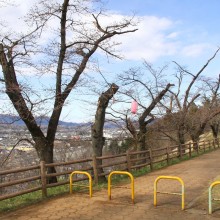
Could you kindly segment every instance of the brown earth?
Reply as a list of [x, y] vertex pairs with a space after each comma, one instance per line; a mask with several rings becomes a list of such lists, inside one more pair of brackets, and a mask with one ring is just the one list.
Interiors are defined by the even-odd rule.
[[[77, 193], [47, 200], [38, 204], [33, 205], [8, 213], [4, 213], [0, 215], [0, 220], [59, 220], [132, 220], [147, 219], [162, 220], [171, 219], [186, 220], [215, 219], [220, 218], [220, 210], [216, 210], [220, 204], [213, 206], [215, 212], [211, 215], [208, 214], [208, 187], [220, 174], [220, 149], [201, 156], [151, 173], [141, 177], [135, 178], [135, 205], [131, 203], [130, 183], [122, 185], [130, 189], [120, 188], [112, 189], [112, 200], [108, 202], [107, 189], [94, 192], [93, 197], [89, 198], [88, 194]], [[158, 207], [153, 207], [153, 190], [154, 180], [161, 175], [176, 176], [181, 177], [185, 184], [185, 210], [181, 211], [181, 200], [180, 196], [174, 195], [170, 195], [158, 194]], [[181, 186], [178, 181], [170, 180], [160, 180], [158, 183], [158, 190], [169, 192], [181, 192]]]

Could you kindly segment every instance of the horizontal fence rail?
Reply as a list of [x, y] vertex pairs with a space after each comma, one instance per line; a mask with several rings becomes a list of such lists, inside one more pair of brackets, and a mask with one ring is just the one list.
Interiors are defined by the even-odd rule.
[[[47, 192], [48, 188], [69, 184], [69, 176], [74, 170], [88, 172], [97, 184], [100, 177], [107, 176], [113, 171], [117, 171], [117, 170], [130, 172], [138, 169], [147, 167], [151, 170], [153, 170], [157, 164], [162, 163], [169, 165], [173, 159], [177, 158], [181, 160], [184, 155], [188, 156], [189, 158], [196, 154], [202, 153], [208, 150], [219, 148], [219, 139], [215, 139], [208, 141], [203, 141], [195, 143], [190, 143], [182, 145], [178, 145], [169, 147], [151, 149], [143, 151], [127, 151], [126, 153], [115, 155], [107, 155], [100, 157], [95, 157], [71, 161], [65, 162], [59, 162], [47, 164], [43, 161], [38, 165], [15, 169], [0, 171], [0, 201], [35, 191], [41, 190], [42, 194], [42, 197], [47, 197]], [[80, 175], [75, 175], [74, 182], [83, 181], [89, 179]], [[58, 181], [55, 183], [49, 183], [48, 179], [52, 177], [57, 177]], [[56, 173], [47, 173], [47, 169], [51, 167], [56, 168]], [[8, 188], [12, 188], [8, 194], [7, 190]], [[18, 189], [14, 186], [19, 186], [23, 186]], [[28, 176], [24, 175], [28, 172]], [[63, 168], [60, 171], [59, 168]]]

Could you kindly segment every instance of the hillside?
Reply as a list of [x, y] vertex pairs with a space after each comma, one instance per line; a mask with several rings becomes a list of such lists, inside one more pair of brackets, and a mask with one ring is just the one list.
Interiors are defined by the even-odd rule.
[[[4, 114], [0, 114], [0, 124], [8, 125], [23, 126], [25, 125], [23, 121], [19, 116]], [[60, 120], [59, 123], [60, 126], [73, 127], [90, 126], [91, 126], [92, 122], [79, 123], [75, 122], [68, 122]], [[38, 117], [36, 120], [38, 125], [41, 126], [46, 126], [48, 125], [49, 117], [45, 117], [45, 116], [43, 117]], [[104, 127], [107, 128], [118, 128], [119, 126], [112, 122], [106, 122]]]

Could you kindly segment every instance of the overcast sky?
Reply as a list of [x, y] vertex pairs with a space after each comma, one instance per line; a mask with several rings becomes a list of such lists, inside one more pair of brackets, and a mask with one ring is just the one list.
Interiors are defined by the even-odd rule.
[[[124, 61], [112, 61], [106, 65], [104, 61], [101, 64], [105, 65], [109, 72], [117, 72], [125, 70], [134, 65], [139, 65], [144, 59], [156, 66], [175, 60], [180, 64], [188, 67], [190, 70], [195, 71], [202, 67], [207, 60], [213, 55], [215, 51], [220, 45], [220, 31], [219, 27], [220, 15], [219, 11], [220, 5], [220, 0], [108, 0], [107, 7], [115, 16], [130, 15], [134, 12], [140, 21], [138, 31], [125, 36], [120, 40], [122, 43], [119, 49], [124, 57]], [[23, 26], [17, 18], [23, 16], [30, 6], [35, 0], [10, 0], [18, 6], [14, 7], [1, 8], [1, 20], [5, 20], [13, 26], [17, 30]], [[63, 119], [70, 121], [84, 121], [89, 120], [89, 116], [81, 113], [82, 106], [75, 104], [67, 106], [63, 113]], [[220, 56], [217, 57], [209, 69], [210, 76], [215, 77], [220, 73], [219, 69]]]

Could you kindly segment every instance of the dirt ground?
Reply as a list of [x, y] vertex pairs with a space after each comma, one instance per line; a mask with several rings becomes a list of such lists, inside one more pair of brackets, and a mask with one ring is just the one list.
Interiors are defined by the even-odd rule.
[[[47, 200], [38, 204], [33, 205], [8, 213], [0, 214], [0, 220], [52, 220], [108, 220], [128, 220], [145, 219], [164, 220], [168, 219], [183, 220], [217, 219], [220, 218], [220, 204], [213, 205], [214, 211], [212, 215], [208, 215], [208, 187], [220, 174], [220, 149], [190, 160], [159, 170], [153, 172], [147, 175], [141, 177], [135, 178], [135, 205], [131, 201], [131, 195], [130, 184], [122, 185], [129, 188], [116, 188], [112, 189], [112, 200], [108, 200], [107, 190], [103, 190], [94, 192], [93, 197], [89, 198], [88, 194], [77, 193]], [[185, 210], [181, 211], [181, 197], [177, 195], [158, 194], [158, 203], [157, 207], [153, 207], [153, 189], [154, 181], [159, 175], [177, 176], [183, 179], [185, 186]], [[158, 183], [158, 190], [164, 192], [181, 192], [181, 186], [179, 182], [172, 180], [160, 180]]]

